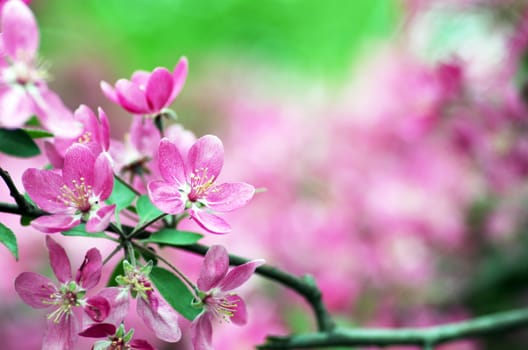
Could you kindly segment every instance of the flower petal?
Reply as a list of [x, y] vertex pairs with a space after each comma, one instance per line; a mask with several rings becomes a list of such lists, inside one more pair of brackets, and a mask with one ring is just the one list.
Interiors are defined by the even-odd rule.
[[255, 192], [255, 188], [249, 184], [239, 182], [241, 183], [225, 183], [214, 187], [214, 189], [209, 191], [206, 198], [208, 207], [216, 211], [223, 212], [228, 212], [237, 209], [246, 205], [248, 201], [252, 198]]
[[48, 215], [39, 217], [31, 221], [31, 226], [42, 232], [47, 233], [54, 233], [66, 231], [80, 224], [80, 219], [68, 214], [56, 214], [52, 215]]
[[159, 143], [158, 156], [158, 160], [160, 173], [163, 179], [167, 182], [179, 185], [186, 183], [185, 171], [185, 167], [183, 159], [175, 144], [171, 142], [166, 138], [163, 138]]
[[154, 347], [145, 340], [141, 339], [134, 339], [136, 340], [132, 340], [129, 344], [132, 350], [156, 350]]
[[45, 128], [53, 133], [57, 137], [73, 138], [79, 136], [82, 132], [83, 128], [82, 124], [75, 119], [72, 112], [65, 106], [59, 96], [50, 90], [44, 87], [29, 91], [35, 103], [35, 113]]
[[104, 81], [101, 81], [100, 83], [100, 87], [103, 93], [108, 99], [117, 104], [120, 104], [117, 94], [115, 90], [111, 85]]
[[16, 291], [25, 303], [34, 308], [46, 308], [50, 307], [51, 303], [50, 295], [53, 295], [57, 290], [57, 289], [53, 282], [48, 278], [39, 274], [31, 272], [23, 272], [15, 279], [14, 286]]
[[114, 203], [113, 205], [105, 206], [99, 209], [96, 213], [91, 215], [86, 224], [86, 232], [101, 232], [105, 230], [108, 226], [114, 215], [115, 210], [116, 206]]
[[175, 67], [173, 71], [173, 76], [174, 84], [171, 95], [167, 104], [171, 104], [181, 91], [185, 83], [187, 77], [188, 71], [188, 61], [186, 57], [182, 57], [179, 61]]
[[19, 59], [27, 62], [32, 60], [35, 56], [39, 45], [39, 33], [35, 17], [27, 5], [21, 1], [9, 1], [3, 6], [1, 20], [4, 45], [5, 52], [12, 58], [16, 60]]
[[212, 326], [209, 314], [205, 313], [200, 315], [197, 319], [193, 321], [190, 328], [191, 332], [192, 342], [194, 350], [213, 350], [212, 345]]
[[63, 247], [59, 244], [54, 241], [50, 236], [46, 236], [46, 244], [48, 248], [49, 252], [50, 264], [55, 275], [60, 282], [64, 283], [72, 280], [72, 275], [70, 262], [68, 257]]
[[92, 338], [106, 338], [106, 337], [114, 335], [116, 331], [116, 329], [115, 325], [107, 323], [97, 323], [99, 324], [94, 324], [79, 333], [80, 336]]
[[114, 324], [118, 325], [123, 321], [128, 311], [129, 305], [129, 294], [128, 289], [124, 288], [114, 287], [109, 287], [101, 290], [97, 295], [106, 298], [110, 304], [111, 308], [111, 312], [108, 316], [105, 322]]
[[219, 234], [223, 234], [227, 233], [231, 231], [231, 227], [225, 220], [218, 216], [207, 212], [204, 210], [193, 208], [192, 207], [189, 211], [191, 218], [195, 220], [201, 227], [208, 231], [212, 233]]
[[64, 315], [57, 323], [52, 319], [48, 320], [47, 325], [47, 329], [42, 346], [42, 350], [73, 350], [78, 337], [79, 327], [78, 321], [74, 315], [71, 313]]
[[161, 138], [160, 132], [154, 123], [153, 119], [149, 118], [144, 118], [141, 116], [134, 116], [130, 131], [130, 139], [131, 143], [141, 155], [151, 158], [157, 149]]
[[189, 150], [187, 162], [187, 176], [200, 169], [200, 175], [201, 173], [201, 169], [206, 169], [208, 177], [212, 177], [214, 181], [218, 176], [223, 166], [224, 154], [223, 144], [219, 138], [213, 135], [205, 135], [197, 140], [197, 141]]
[[150, 72], [143, 70], [136, 70], [132, 75], [130, 81], [140, 87], [146, 88], [144, 87], [146, 87], [151, 74]]
[[29, 118], [34, 114], [35, 106], [31, 97], [26, 91], [25, 89], [19, 86], [14, 86], [2, 90], [0, 93], [0, 127], [13, 128], [22, 127]]
[[230, 319], [232, 323], [233, 323], [240, 326], [245, 325], [247, 322], [247, 309], [245, 303], [238, 295], [234, 294], [235, 295], [230, 295], [226, 296], [226, 298], [230, 304], [235, 305], [236, 305], [234, 312], [233, 310], [233, 315]]
[[61, 193], [60, 189], [64, 184], [61, 176], [53, 171], [30, 168], [25, 171], [22, 176], [23, 185], [30, 198], [42, 209], [51, 213], [62, 212], [66, 210], [67, 206], [61, 198]]
[[110, 161], [105, 153], [100, 153], [96, 159], [94, 165], [94, 171], [97, 175], [93, 180], [93, 193], [97, 196], [102, 200], [106, 200], [110, 196], [113, 189], [114, 181], [113, 170]]
[[228, 272], [226, 276], [222, 281], [219, 286], [222, 291], [229, 291], [234, 289], [238, 287], [248, 280], [253, 274], [256, 268], [264, 264], [266, 262], [262, 259], [257, 259], [235, 267], [230, 271]]
[[181, 336], [181, 331], [178, 324], [178, 315], [170, 305], [165, 302], [165, 300], [151, 292], [148, 302], [142, 298], [138, 298], [137, 303], [137, 312], [148, 328], [155, 333], [156, 337], [167, 342], [176, 342], [180, 340]]
[[94, 171], [95, 157], [89, 148], [81, 144], [74, 144], [68, 148], [64, 158], [64, 165], [62, 171], [63, 182], [69, 187], [73, 189], [77, 186], [80, 186], [83, 178], [86, 186], [92, 186], [94, 183]]
[[182, 213], [185, 209], [185, 204], [183, 201], [182, 195], [179, 191], [176, 185], [171, 184], [161, 181], [153, 181], [148, 184], [148, 189], [149, 197], [154, 205], [159, 209], [164, 212], [170, 214], [178, 214]]
[[[105, 113], [99, 107], [99, 118], [97, 118], [93, 111], [85, 105], [81, 105], [75, 110], [74, 115], [75, 119], [79, 121], [84, 126], [83, 134], [74, 141], [77, 142], [82, 143], [89, 147], [95, 156], [108, 149], [109, 137], [109, 125]], [[70, 144], [73, 143], [70, 138]]]
[[111, 307], [110, 303], [105, 297], [96, 295], [87, 299], [86, 304], [84, 307], [84, 310], [91, 320], [98, 323], [103, 321], [107, 318], [111, 311]]
[[149, 113], [149, 109], [147, 103], [144, 90], [143, 92], [138, 85], [125, 79], [119, 79], [115, 85], [117, 97], [120, 105], [126, 110], [131, 113], [138, 114], [144, 114]]
[[90, 289], [94, 287], [99, 282], [101, 275], [102, 265], [103, 267], [101, 254], [97, 248], [91, 248], [86, 254], [83, 262], [77, 272], [75, 281], [80, 284], [84, 289]]
[[197, 283], [198, 288], [203, 291], [208, 291], [217, 286], [224, 277], [225, 277], [229, 267], [229, 258], [226, 249], [220, 245], [212, 245], [209, 249], [206, 254], [202, 265]]
[[[63, 157], [58, 150], [56, 146], [52, 143], [48, 141], [44, 141], [44, 150], [47, 157], [52, 166], [56, 169], [62, 169], [63, 165]], [[57, 139], [55, 139], [56, 143]]]
[[108, 151], [110, 143], [110, 125], [109, 120], [106, 114], [103, 109], [99, 107], [98, 112], [100, 123], [101, 124], [99, 130], [100, 131], [99, 136], [102, 147], [104, 151]]
[[161, 67], [157, 67], [151, 74], [146, 87], [146, 96], [148, 105], [152, 113], [158, 112], [163, 108], [167, 106], [167, 102], [172, 92], [174, 83], [172, 74], [165, 68]]
[[184, 128], [179, 124], [174, 124], [165, 129], [164, 135], [176, 146], [182, 158], [182, 159], [186, 159], [189, 150], [196, 141], [196, 137], [193, 132]]

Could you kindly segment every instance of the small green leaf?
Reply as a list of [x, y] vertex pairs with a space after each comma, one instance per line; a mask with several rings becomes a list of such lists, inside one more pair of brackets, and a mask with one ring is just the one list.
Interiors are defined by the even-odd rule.
[[41, 126], [40, 123], [39, 119], [34, 115], [25, 123], [26, 126], [39, 127]]
[[165, 269], [158, 267], [153, 267], [152, 271], [150, 274], [150, 278], [160, 293], [165, 299], [176, 311], [189, 320], [193, 320], [201, 313], [202, 309], [191, 305], [194, 299], [194, 296], [184, 283], [176, 275]]
[[123, 266], [124, 258], [122, 261], [121, 259], [115, 267], [108, 281], [107, 286], [108, 287], [115, 287], [119, 285], [116, 280], [116, 277], [122, 275], [120, 276], [124, 275], [124, 270]]
[[174, 229], [166, 228], [152, 234], [145, 242], [159, 243], [174, 246], [179, 246], [190, 245], [195, 243], [199, 241], [203, 236], [202, 234], [186, 231], [181, 231]]
[[113, 190], [111, 195], [106, 202], [109, 204], [116, 204], [116, 215], [122, 210], [128, 207], [133, 201], [136, 195], [129, 187], [122, 183], [120, 179], [114, 178], [114, 185]]
[[51, 133], [43, 130], [35, 129], [23, 129], [32, 139], [36, 139], [43, 138], [52, 137], [55, 136]]
[[20, 224], [23, 226], [29, 226], [31, 222], [34, 218], [33, 217], [25, 216], [21, 216], [20, 219]]
[[19, 257], [18, 252], [18, 247], [16, 237], [13, 232], [9, 228], [4, 225], [0, 223], [0, 242], [7, 247], [9, 251], [13, 254], [17, 261]]
[[147, 195], [143, 195], [138, 198], [136, 205], [137, 212], [140, 218], [140, 225], [149, 222], [164, 213], [154, 206]]
[[103, 238], [107, 237], [105, 233], [101, 232], [92, 233], [86, 232], [85, 225], [86, 224], [81, 224], [67, 231], [61, 233], [65, 236], [77, 236], [88, 237], [99, 238]]
[[4, 129], [0, 128], [0, 152], [10, 155], [23, 158], [32, 157], [40, 154], [40, 150], [36, 144], [32, 139], [24, 130], [20, 129]]

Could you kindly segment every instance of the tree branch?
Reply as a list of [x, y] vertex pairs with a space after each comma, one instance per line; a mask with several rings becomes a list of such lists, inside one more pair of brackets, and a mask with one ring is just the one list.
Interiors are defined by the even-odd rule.
[[337, 328], [330, 332], [309, 333], [282, 337], [269, 336], [266, 344], [258, 346], [258, 350], [323, 348], [343, 346], [362, 346], [415, 345], [431, 349], [436, 345], [460, 339], [487, 336], [493, 333], [498, 333], [528, 325], [528, 308], [524, 308], [475, 318], [467, 321], [452, 323], [445, 325], [423, 328], [382, 329], [370, 328], [347, 329]]
[[[343, 346], [374, 345], [380, 346], [397, 345], [412, 345], [421, 346], [425, 349], [433, 349], [435, 345], [465, 338], [485, 336], [494, 333], [498, 333], [528, 325], [528, 308], [492, 314], [462, 322], [451, 323], [446, 325], [424, 328], [379, 329], [371, 328], [344, 329], [336, 327], [322, 300], [322, 295], [312, 276], [295, 276], [270, 265], [264, 265], [257, 268], [256, 273], [260, 275], [285, 286], [297, 292], [311, 305], [316, 318], [318, 332], [279, 337], [275, 336], [268, 336], [267, 343], [257, 347], [261, 350], [274, 349], [294, 349], [323, 348]], [[0, 176], [9, 188], [11, 196], [15, 199], [16, 204], [0, 202], [0, 212], [10, 213], [24, 216], [37, 217], [48, 214], [28, 201], [17, 189], [8, 172], [0, 167]], [[209, 247], [201, 244], [193, 244], [177, 248], [197, 254], [205, 255]], [[229, 261], [231, 265], [240, 265], [246, 263], [249, 259], [234, 255], [229, 255]], [[125, 234], [111, 225], [107, 230], [125, 236], [133, 232], [133, 227], [123, 226]]]
[[10, 175], [8, 171], [0, 167], [0, 176], [4, 181], [10, 191], [10, 195], [15, 201], [19, 208], [24, 212], [28, 210], [35, 208], [31, 203], [27, 202], [23, 194], [19, 192]]

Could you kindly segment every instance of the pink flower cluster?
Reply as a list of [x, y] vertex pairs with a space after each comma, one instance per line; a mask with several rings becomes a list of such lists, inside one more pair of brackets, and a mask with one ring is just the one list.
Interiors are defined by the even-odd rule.
[[[111, 140], [110, 122], [105, 112], [99, 107], [96, 115], [88, 106], [82, 105], [72, 113], [46, 85], [46, 75], [37, 64], [39, 34], [34, 15], [26, 4], [19, 0], [11, 0], [3, 4], [1, 19], [2, 31], [0, 56], [0, 128], [24, 128], [30, 117], [35, 114], [43, 126], [53, 134], [42, 143], [51, 167], [46, 169], [29, 168], [22, 174], [22, 184], [30, 199], [41, 211], [31, 221], [31, 227], [47, 234], [71, 231], [96, 234], [117, 243], [117, 249], [104, 261], [98, 248], [90, 248], [77, 272], [73, 276], [66, 250], [50, 236], [46, 236], [50, 262], [58, 284], [37, 273], [24, 272], [15, 279], [15, 290], [24, 302], [35, 309], [48, 308], [46, 333], [42, 349], [69, 350], [77, 348], [79, 336], [94, 339], [94, 349], [126, 349], [151, 350], [155, 348], [146, 340], [134, 338], [134, 330], [126, 326], [130, 299], [136, 299], [135, 314], [159, 341], [178, 342], [182, 336], [177, 308], [167, 302], [150, 277], [153, 262], [144, 256], [145, 264], [140, 264], [136, 255], [143, 249], [150, 249], [145, 242], [138, 243], [137, 233], [152, 234], [151, 229], [164, 221], [144, 223], [139, 216], [140, 195], [148, 192], [151, 203], [164, 213], [160, 216], [171, 216], [174, 224], [188, 215], [206, 231], [213, 233], [228, 233], [232, 226], [217, 213], [230, 212], [246, 205], [255, 193], [254, 187], [245, 183], [219, 183], [218, 179], [224, 162], [223, 144], [218, 137], [209, 134], [198, 139], [179, 124], [162, 127], [175, 114], [168, 108], [180, 92], [186, 79], [188, 66], [186, 58], [180, 59], [173, 72], [159, 66], [151, 72], [136, 71], [130, 80], [119, 79], [114, 87], [101, 81], [104, 95], [133, 115], [132, 129], [123, 142]], [[212, 348], [212, 320], [217, 318], [241, 325], [246, 323], [247, 315], [244, 301], [230, 292], [249, 279], [262, 260], [251, 261], [228, 272], [229, 260], [225, 247], [213, 246], [207, 254], [197, 286], [181, 274], [190, 292], [195, 294], [196, 308], [199, 312], [191, 328], [194, 347], [201, 350]], [[116, 252], [124, 250], [123, 271], [116, 276], [117, 286], [95, 290], [103, 272], [103, 266]], [[124, 208], [119, 205], [120, 198], [112, 197], [118, 180], [135, 196]], [[123, 221], [134, 226], [127, 231], [122, 225]], [[110, 238], [105, 231], [117, 236]]]

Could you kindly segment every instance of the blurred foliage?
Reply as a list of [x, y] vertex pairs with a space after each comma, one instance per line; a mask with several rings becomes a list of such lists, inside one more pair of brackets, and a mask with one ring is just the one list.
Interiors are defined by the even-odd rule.
[[224, 57], [243, 58], [283, 65], [287, 69], [318, 76], [338, 78], [368, 41], [388, 36], [395, 30], [399, 9], [395, 0], [276, 0], [258, 1], [236, 0], [209, 1], [171, 0], [47, 0], [33, 3], [42, 31], [42, 54], [51, 60], [60, 55], [75, 54], [83, 56], [97, 54], [114, 63], [119, 68], [117, 74], [128, 76], [131, 71], [139, 68], [148, 69], [161, 65], [172, 67], [180, 55], [187, 55], [195, 68], [205, 64], [218, 55]]

